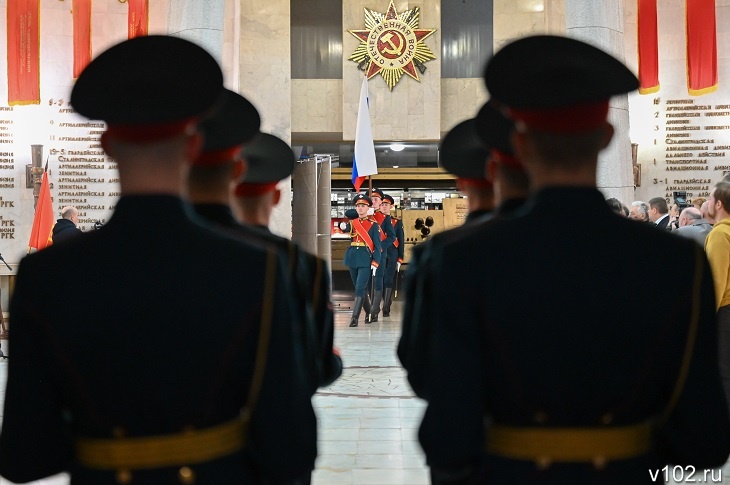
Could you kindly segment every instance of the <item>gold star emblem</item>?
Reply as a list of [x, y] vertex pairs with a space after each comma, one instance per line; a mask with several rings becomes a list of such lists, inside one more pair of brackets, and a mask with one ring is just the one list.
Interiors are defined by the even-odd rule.
[[426, 69], [424, 63], [437, 58], [423, 41], [437, 30], [435, 29], [419, 29], [420, 7], [415, 7], [398, 15], [392, 0], [385, 14], [365, 8], [365, 30], [347, 30], [354, 36], [360, 40], [360, 44], [348, 59], [355, 62], [361, 70], [366, 71], [368, 80], [379, 72], [391, 91], [405, 73], [420, 83], [419, 72], [423, 74]]

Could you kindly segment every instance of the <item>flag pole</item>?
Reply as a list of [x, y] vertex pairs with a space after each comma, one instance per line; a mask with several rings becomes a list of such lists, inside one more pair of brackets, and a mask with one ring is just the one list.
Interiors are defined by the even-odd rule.
[[372, 193], [373, 187], [372, 181], [372, 177], [370, 174], [368, 177], [369, 190], [368, 192], [369, 194]]

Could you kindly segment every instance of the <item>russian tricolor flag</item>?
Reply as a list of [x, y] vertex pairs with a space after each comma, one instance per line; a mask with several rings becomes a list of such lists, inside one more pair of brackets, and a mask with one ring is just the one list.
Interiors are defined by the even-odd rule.
[[369, 110], [368, 89], [368, 84], [367, 77], [364, 77], [361, 89], [356, 129], [354, 155], [352, 177], [352, 182], [356, 191], [360, 191], [360, 187], [368, 175], [378, 174]]

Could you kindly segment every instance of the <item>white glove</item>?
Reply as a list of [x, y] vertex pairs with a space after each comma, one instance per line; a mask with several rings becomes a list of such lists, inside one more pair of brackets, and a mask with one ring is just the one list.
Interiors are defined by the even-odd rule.
[[373, 265], [371, 265], [372, 275], [375, 276], [377, 270], [377, 266]]
[[399, 272], [401, 267], [401, 263], [399, 262], [397, 262], [397, 272]]
[[339, 228], [343, 231], [345, 231], [347, 226], [347, 223], [344, 222], [340, 222], [339, 224]]

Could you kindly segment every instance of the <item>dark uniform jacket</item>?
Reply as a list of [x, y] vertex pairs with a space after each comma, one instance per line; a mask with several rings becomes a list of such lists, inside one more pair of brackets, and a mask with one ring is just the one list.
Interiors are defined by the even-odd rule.
[[354, 219], [345, 225], [344, 232], [350, 233], [351, 239], [351, 246], [347, 248], [342, 264], [351, 268], [362, 267], [369, 268], [373, 263], [377, 266], [382, 263], [381, 236], [382, 232], [374, 218], [367, 216], [363, 218], [359, 218], [359, 220], [363, 225], [372, 241], [373, 247], [372, 252], [363, 239], [355, 230], [352, 222], [358, 219]]
[[395, 238], [392, 244], [386, 248], [387, 250], [387, 258], [390, 260], [403, 263], [404, 257], [404, 248], [405, 244], [404, 235], [404, 229], [402, 220], [391, 216], [391, 223], [395, 234]]
[[394, 226], [392, 223], [391, 216], [385, 214], [378, 210], [376, 210], [372, 216], [378, 224], [381, 230], [381, 250], [384, 254], [390, 248], [397, 237]]
[[[192, 429], [205, 429], [237, 418], [248, 398], [264, 315], [270, 312], [271, 322], [263, 383], [246, 434], [245, 450], [191, 467], [198, 484], [260, 484], [264, 475], [281, 481], [301, 476], [312, 470], [316, 453], [316, 423], [291, 327], [292, 314], [280, 264], [274, 251], [246, 244], [218, 234], [191, 221], [189, 209], [180, 199], [170, 196], [129, 196], [121, 198], [112, 219], [104, 227], [66, 244], [48, 248], [22, 259], [11, 304], [13, 357], [10, 362], [0, 447], [0, 475], [21, 483], [68, 470], [73, 484], [117, 484], [117, 470], [98, 471], [82, 466], [75, 457], [74, 444], [78, 437], [105, 439], [173, 434]], [[179, 466], [131, 473], [133, 483], [154, 484], [179, 483]], [[76, 312], [57, 311], [68, 307], [69, 297], [76, 303]]]
[[491, 219], [492, 211], [482, 210], [469, 213], [463, 225], [431, 236], [428, 241], [415, 246], [412, 251], [406, 274], [405, 296], [402, 325], [402, 332], [397, 349], [399, 360], [407, 372], [409, 382], [416, 395], [427, 400], [428, 393], [427, 386], [432, 365], [429, 342], [433, 335], [433, 317], [431, 306], [437, 302], [422, 296], [434, 293], [441, 282], [435, 281], [430, 257], [434, 252], [433, 248], [471, 232], [474, 226]]
[[273, 234], [267, 227], [244, 225], [236, 221], [229, 207], [221, 204], [195, 204], [194, 208], [197, 214], [210, 223], [225, 229], [228, 233], [244, 239], [274, 244], [284, 260], [289, 274], [288, 280], [291, 294], [297, 295], [299, 314], [303, 325], [301, 339], [304, 343], [303, 351], [308, 364], [312, 395], [320, 387], [328, 386], [341, 376], [343, 367], [341, 358], [333, 352], [334, 328], [334, 314], [331, 299], [331, 288], [329, 274], [326, 263], [320, 258], [306, 252], [289, 239]]
[[[447, 475], [478, 467], [484, 458], [485, 440], [491, 436], [484, 424], [536, 428], [609, 428], [654, 420], [653, 450], [633, 458], [607, 462], [561, 464], [543, 460], [519, 460], [487, 453], [482, 483], [601, 483], [620, 484], [651, 483], [648, 472], [670, 464], [701, 469], [722, 466], [730, 452], [730, 424], [718, 373], [717, 334], [711, 271], [697, 244], [613, 214], [599, 190], [584, 188], [553, 188], [537, 193], [524, 216], [492, 221], [452, 243], [442, 246], [434, 257], [439, 285], [431, 350], [437, 366], [433, 374], [429, 404], [418, 435], [430, 467]], [[638, 273], [663, 284], [645, 286], [642, 300], [624, 299], [617, 290]], [[553, 218], [555, 207], [561, 207], [565, 217]], [[671, 395], [679, 390], [677, 402], [670, 408]], [[691, 325], [693, 311], [697, 311], [696, 325]], [[670, 302], [658, 309], [654, 301]], [[687, 377], [682, 386], [676, 386], [682, 375]]]
[[54, 244], [57, 244], [74, 238], [79, 235], [83, 234], [71, 220], [61, 218], [57, 220], [52, 230], [52, 240]]

